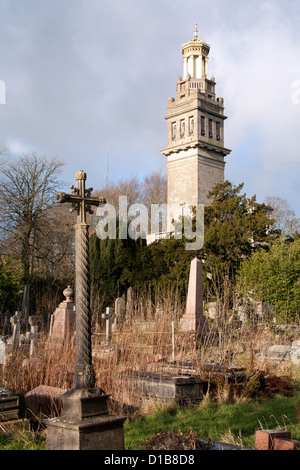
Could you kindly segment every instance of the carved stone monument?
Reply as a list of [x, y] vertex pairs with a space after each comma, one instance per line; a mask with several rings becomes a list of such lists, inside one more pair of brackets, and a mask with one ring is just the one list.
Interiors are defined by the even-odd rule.
[[51, 347], [59, 346], [63, 344], [66, 340], [72, 339], [75, 334], [76, 330], [75, 314], [75, 303], [73, 297], [73, 290], [69, 285], [63, 292], [64, 296], [67, 297], [65, 301], [61, 302], [59, 306], [51, 316], [50, 327], [49, 339], [48, 344]]
[[86, 219], [86, 212], [92, 213], [91, 206], [98, 206], [106, 201], [100, 198], [91, 197], [92, 188], [85, 189], [86, 174], [81, 170], [76, 173], [77, 188], [71, 186], [72, 194], [58, 193], [56, 199], [58, 203], [72, 203], [77, 212], [76, 237], [75, 241], [76, 263], [76, 290], [75, 294], [76, 310], [76, 358], [75, 387], [62, 395], [63, 409], [61, 416], [51, 420], [46, 420], [47, 426], [47, 450], [124, 450], [123, 417], [109, 415], [107, 407], [107, 400], [109, 396], [100, 388], [95, 387], [95, 377], [92, 362], [91, 327], [90, 295], [89, 260], [89, 226]]

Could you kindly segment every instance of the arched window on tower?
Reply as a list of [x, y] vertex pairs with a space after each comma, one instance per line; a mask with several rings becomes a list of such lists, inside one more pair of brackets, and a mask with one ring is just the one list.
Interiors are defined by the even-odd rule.
[[185, 134], [185, 119], [182, 119], [180, 122], [180, 137], [183, 138], [184, 138]]
[[209, 119], [209, 138], [212, 139], [213, 137], [213, 131], [212, 127], [213, 123], [212, 119]]
[[174, 140], [175, 140], [176, 136], [177, 126], [176, 127], [176, 122], [172, 122], [171, 127], [171, 139]]
[[190, 116], [189, 119], [189, 135], [193, 135], [194, 133], [194, 116]]
[[219, 141], [221, 140], [220, 129], [220, 122], [217, 121], [216, 124], [216, 140]]
[[205, 117], [203, 116], [201, 116], [201, 136], [205, 136]]

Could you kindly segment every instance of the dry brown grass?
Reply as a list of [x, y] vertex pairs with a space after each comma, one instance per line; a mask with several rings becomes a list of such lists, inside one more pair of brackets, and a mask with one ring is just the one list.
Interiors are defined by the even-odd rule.
[[[261, 370], [266, 364], [259, 363], [255, 355], [256, 349], [265, 348], [284, 339], [266, 325], [239, 328], [234, 321], [226, 324], [212, 322], [209, 335], [196, 342], [193, 337], [180, 331], [179, 320], [184, 311], [183, 306], [172, 291], [165, 295], [160, 293], [153, 302], [147, 293], [136, 297], [133, 314], [116, 325], [113, 329], [109, 352], [105, 352], [105, 322], [101, 319], [100, 334], [93, 335], [93, 361], [96, 377], [96, 385], [111, 394], [110, 411], [133, 413], [137, 411], [144, 413], [156, 406], [154, 402], [128, 389], [120, 372], [128, 370], [134, 370], [160, 372], [167, 362], [176, 361], [171, 373], [180, 373], [179, 361], [195, 363], [199, 371], [199, 377], [209, 381], [203, 365], [212, 361], [227, 366], [244, 367], [249, 376], [257, 369]], [[39, 342], [37, 358], [25, 360], [23, 352], [10, 358], [6, 365], [0, 369], [0, 384], [14, 392], [23, 394], [42, 384], [62, 388], [73, 388], [75, 361], [75, 348], [67, 343], [59, 350], [48, 350], [47, 345], [47, 334]], [[249, 396], [249, 391], [254, 390], [257, 385], [257, 379], [254, 375], [245, 388], [231, 387], [222, 379], [210, 385], [209, 392], [222, 403], [231, 400], [246, 400]], [[268, 364], [268, 373], [279, 374], [278, 364]], [[291, 375], [291, 370], [285, 370], [282, 363], [280, 374]], [[174, 337], [172, 333], [172, 322], [174, 322]], [[210, 399], [210, 393], [204, 399]]]

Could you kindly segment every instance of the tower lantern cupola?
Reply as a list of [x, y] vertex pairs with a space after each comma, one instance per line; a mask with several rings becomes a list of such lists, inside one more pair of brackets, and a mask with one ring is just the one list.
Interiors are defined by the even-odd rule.
[[182, 45], [183, 63], [183, 79], [188, 78], [188, 74], [192, 78], [198, 79], [207, 78], [207, 73], [208, 55], [210, 50], [210, 46], [203, 41], [198, 39], [197, 23], [196, 22], [194, 33], [194, 39]]
[[187, 204], [193, 206], [197, 204], [210, 204], [208, 194], [215, 184], [224, 181], [225, 158], [231, 151], [224, 146], [224, 123], [226, 119], [224, 112], [224, 99], [216, 96], [215, 90], [216, 84], [214, 77], [208, 78], [207, 73], [208, 56], [211, 46], [198, 38], [197, 24], [195, 24], [194, 35], [193, 39], [181, 46], [181, 50], [183, 57], [183, 78], [179, 77], [176, 84], [176, 98], [168, 98], [168, 113], [166, 117], [168, 124], [168, 146], [161, 151], [167, 158], [168, 180], [168, 204]]

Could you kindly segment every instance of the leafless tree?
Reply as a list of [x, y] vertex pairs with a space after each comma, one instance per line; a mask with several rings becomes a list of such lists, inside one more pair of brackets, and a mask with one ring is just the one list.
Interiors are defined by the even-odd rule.
[[130, 206], [135, 203], [139, 203], [141, 199], [141, 184], [136, 176], [135, 177], [120, 180], [116, 182], [112, 182], [108, 187], [95, 191], [94, 195], [101, 197], [105, 197], [108, 203], [114, 206], [117, 212], [118, 211], [119, 201], [120, 196], [127, 196], [127, 205]]
[[274, 197], [267, 197], [265, 202], [273, 208], [272, 217], [275, 221], [274, 228], [282, 230], [286, 235], [291, 235], [295, 233], [300, 231], [300, 219], [296, 217], [295, 212], [291, 209], [289, 204], [286, 200], [279, 197], [272, 196]]
[[31, 277], [33, 260], [37, 251], [37, 240], [47, 233], [48, 239], [52, 238], [49, 229], [49, 220], [50, 212], [53, 208], [54, 196], [61, 182], [59, 178], [63, 162], [43, 156], [37, 156], [35, 153], [22, 157], [15, 162], [2, 162], [0, 167], [2, 175], [0, 183], [0, 228], [2, 239], [9, 238], [10, 241], [14, 240], [15, 246], [19, 252], [23, 268], [24, 276], [24, 283], [29, 283]]
[[141, 181], [135, 176], [131, 178], [122, 179], [116, 182], [112, 182], [108, 187], [95, 191], [95, 195], [106, 198], [107, 202], [113, 205], [117, 210], [119, 202], [119, 196], [127, 196], [127, 203], [128, 207], [136, 203], [144, 204], [149, 210], [152, 203], [153, 204], [162, 204], [167, 202], [167, 178], [158, 171], [154, 171], [151, 175], [147, 176]]
[[167, 201], [167, 177], [159, 171], [155, 171], [149, 176], [145, 177], [142, 186], [142, 200], [143, 204], [145, 204], [148, 209], [151, 207], [151, 204], [165, 204]]

